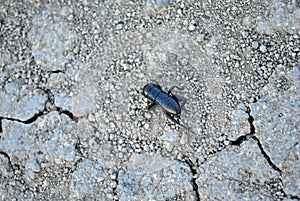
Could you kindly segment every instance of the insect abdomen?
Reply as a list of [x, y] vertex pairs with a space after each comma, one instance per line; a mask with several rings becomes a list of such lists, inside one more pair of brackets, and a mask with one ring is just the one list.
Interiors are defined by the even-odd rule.
[[157, 95], [155, 102], [161, 106], [168, 112], [174, 114], [176, 114], [180, 112], [180, 108], [179, 104], [176, 100], [166, 93], [164, 92], [162, 92]]
[[143, 91], [144, 95], [151, 100], [162, 107], [165, 111], [172, 114], [176, 114], [180, 113], [180, 106], [176, 98], [163, 91], [159, 85], [153, 84], [148, 84], [144, 87]]

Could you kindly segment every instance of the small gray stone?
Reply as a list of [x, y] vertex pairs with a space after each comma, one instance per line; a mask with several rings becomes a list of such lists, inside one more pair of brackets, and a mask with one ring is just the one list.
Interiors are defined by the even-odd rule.
[[257, 49], [259, 47], [259, 43], [257, 41], [253, 41], [252, 44], [252, 48]]
[[266, 53], [267, 51], [267, 49], [265, 45], [261, 45], [260, 48], [259, 48], [261, 52]]
[[205, 34], [201, 33], [197, 35], [196, 40], [198, 43], [202, 43], [203, 42], [205, 38]]
[[117, 31], [118, 30], [121, 30], [123, 28], [124, 24], [123, 22], [119, 22], [116, 26]]
[[190, 24], [188, 28], [189, 31], [194, 31], [196, 27], [194, 26], [196, 25]]

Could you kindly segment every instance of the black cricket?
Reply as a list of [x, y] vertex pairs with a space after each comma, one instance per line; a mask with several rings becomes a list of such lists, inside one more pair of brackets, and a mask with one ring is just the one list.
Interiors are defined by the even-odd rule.
[[149, 110], [153, 109], [154, 107], [159, 106], [164, 112], [167, 118], [176, 124], [181, 125], [180, 122], [180, 118], [181, 110], [186, 101], [184, 98], [180, 98], [184, 100], [182, 104], [179, 103], [179, 98], [175, 96], [171, 91], [175, 88], [182, 90], [182, 88], [175, 86], [171, 87], [168, 91], [168, 92], [163, 91], [161, 86], [157, 84], [150, 83], [146, 85], [145, 85], [143, 89], [143, 93], [145, 97], [151, 100], [152, 102], [148, 107]]

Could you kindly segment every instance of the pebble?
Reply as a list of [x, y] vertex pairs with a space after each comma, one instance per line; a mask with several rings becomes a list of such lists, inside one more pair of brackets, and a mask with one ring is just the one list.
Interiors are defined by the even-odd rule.
[[185, 133], [183, 134], [182, 135], [182, 136], [180, 140], [180, 144], [184, 144], [188, 143], [188, 137]]
[[123, 28], [124, 24], [121, 22], [117, 24], [116, 28], [117, 30], [121, 30]]
[[198, 43], [202, 43], [203, 42], [205, 38], [205, 34], [202, 33], [197, 35], [196, 40]]
[[95, 119], [95, 115], [91, 114], [88, 115], [88, 120], [91, 122], [95, 122], [96, 118]]
[[267, 51], [267, 50], [266, 46], [262, 45], [261, 44], [260, 48], [259, 48], [261, 52], [266, 53]]
[[259, 47], [259, 43], [257, 41], [253, 41], [252, 44], [252, 48], [257, 49]]
[[190, 24], [188, 28], [189, 31], [194, 31], [196, 29], [195, 25], [191, 24]]
[[150, 127], [151, 126], [147, 123], [145, 123], [144, 127], [145, 129], [149, 129]]
[[187, 66], [189, 61], [187, 58], [182, 58], [180, 59], [179, 60], [179, 64], [182, 66]]

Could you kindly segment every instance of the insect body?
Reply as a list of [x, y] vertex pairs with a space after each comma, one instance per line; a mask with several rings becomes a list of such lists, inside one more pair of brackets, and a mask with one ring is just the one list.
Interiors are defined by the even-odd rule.
[[[181, 89], [180, 88], [176, 86], [171, 87], [171, 89], [167, 92], [163, 91], [161, 87], [157, 84], [152, 84], [152, 83], [146, 85], [143, 90], [143, 94], [153, 102], [148, 108], [151, 109], [155, 106], [160, 106], [165, 113], [168, 119], [169, 119], [176, 124], [179, 124], [181, 109], [182, 108], [179, 102], [177, 97], [172, 93], [172, 89], [177, 88]], [[184, 101], [183, 106], [186, 101], [184, 99]]]

